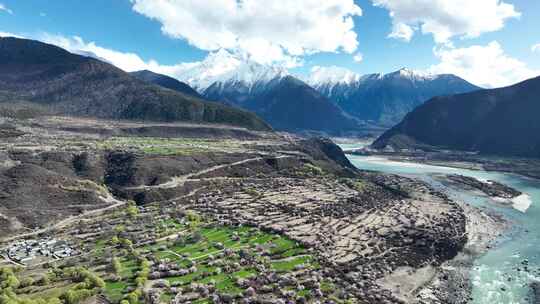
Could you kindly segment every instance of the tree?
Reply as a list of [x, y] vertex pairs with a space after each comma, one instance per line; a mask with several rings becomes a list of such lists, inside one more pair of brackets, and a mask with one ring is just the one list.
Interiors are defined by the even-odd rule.
[[116, 227], [115, 225], [114, 231], [118, 234], [119, 234], [125, 231], [125, 226], [121, 225], [117, 225]]
[[189, 222], [189, 226], [192, 231], [194, 231], [201, 223], [201, 216], [194, 212], [195, 211], [188, 210], [186, 213], [186, 218], [187, 218]]
[[133, 244], [131, 240], [127, 239], [123, 239], [125, 238], [121, 239], [122, 246], [125, 248], [132, 249]]
[[115, 256], [112, 260], [112, 263], [113, 269], [116, 275], [120, 276], [122, 272], [123, 268], [121, 263], [120, 260], [116, 257]]
[[112, 245], [117, 245], [120, 241], [118, 237], [117, 236], [113, 236], [111, 239], [111, 241], [110, 241]]
[[22, 288], [34, 285], [34, 280], [30, 277], [26, 277], [20, 280], [20, 287]]
[[78, 304], [84, 300], [94, 295], [96, 293], [92, 290], [84, 289], [71, 289], [62, 294], [61, 299], [67, 304]]
[[72, 267], [64, 270], [64, 276], [70, 278], [76, 282], [80, 282], [62, 294], [61, 299], [66, 304], [77, 304], [86, 299], [96, 294], [105, 287], [105, 283], [103, 279], [93, 272], [90, 271], [83, 267]]
[[135, 218], [139, 213], [139, 211], [137, 207], [133, 201], [131, 201], [128, 203], [128, 207], [126, 208], [126, 212], [130, 218]]
[[19, 287], [20, 283], [18, 279], [15, 275], [12, 268], [7, 267], [3, 267], [1, 268], [0, 269], [0, 291], [4, 289], [15, 289]]
[[135, 280], [138, 287], [143, 287], [146, 282], [147, 282], [149, 274], [150, 274], [150, 265], [149, 261], [143, 258], [140, 265], [140, 270]]
[[131, 304], [138, 304], [139, 302], [139, 298], [141, 297], [141, 293], [140, 289], [136, 289], [136, 290], [130, 293], [126, 296], [126, 300]]
[[[28, 277], [23, 279], [19, 282], [18, 278], [17, 278], [13, 269], [6, 267], [0, 269], [0, 304], [63, 304], [58, 298], [36, 299], [25, 299], [18, 297], [14, 290], [19, 287], [29, 286], [33, 284], [33, 280]], [[72, 302], [67, 304], [73, 304]]]

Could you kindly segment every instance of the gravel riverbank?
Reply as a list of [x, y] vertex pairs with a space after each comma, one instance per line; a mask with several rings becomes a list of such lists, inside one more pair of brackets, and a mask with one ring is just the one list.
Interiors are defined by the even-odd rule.
[[467, 224], [466, 228], [468, 240], [463, 250], [453, 259], [443, 264], [438, 272], [433, 277], [431, 281], [419, 290], [416, 303], [468, 303], [471, 299], [471, 284], [470, 271], [475, 259], [494, 246], [497, 239], [510, 227], [510, 223], [497, 214], [489, 214], [484, 211], [463, 202], [458, 203], [463, 210], [467, 217]]

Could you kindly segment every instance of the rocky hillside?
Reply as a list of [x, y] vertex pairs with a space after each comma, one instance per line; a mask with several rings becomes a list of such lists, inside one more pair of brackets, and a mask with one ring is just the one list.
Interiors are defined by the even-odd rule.
[[447, 149], [473, 151], [478, 151], [484, 154], [491, 154], [511, 156], [540, 157], [540, 121], [537, 116], [540, 111], [540, 76], [509, 87], [496, 89], [478, 91], [470, 93], [434, 98], [412, 112], [399, 124], [384, 134], [373, 144], [374, 148], [381, 149], [387, 147], [402, 149], [418, 148], [427, 149]]
[[268, 125], [254, 114], [220, 104], [210, 102], [185, 94], [166, 89], [140, 80], [111, 65], [92, 58], [76, 55], [54, 46], [35, 41], [15, 38], [0, 38], [0, 102], [10, 102], [23, 100], [45, 106], [54, 113], [103, 118], [161, 121], [185, 121], [201, 123], [215, 123], [235, 125], [261, 130], [269, 129]]
[[361, 120], [369, 121], [390, 127], [398, 123], [408, 113], [431, 98], [437, 96], [469, 92], [481, 89], [454, 75], [432, 75], [404, 69], [388, 74], [371, 74], [361, 76], [345, 69], [337, 68], [321, 68], [313, 71], [312, 75], [306, 81], [323, 95], [336, 103], [347, 113]]
[[130, 74], [135, 77], [143, 81], [151, 83], [188, 95], [200, 98], [203, 98], [198, 92], [185, 83], [179, 81], [174, 78], [164, 75], [156, 73], [146, 70], [131, 72]]

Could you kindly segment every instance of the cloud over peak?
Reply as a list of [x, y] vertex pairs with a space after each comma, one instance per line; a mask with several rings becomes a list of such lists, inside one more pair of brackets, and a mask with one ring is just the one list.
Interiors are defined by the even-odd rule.
[[203, 50], [212, 51], [222, 48], [245, 52], [254, 60], [263, 64], [275, 62], [293, 62], [303, 55], [321, 52], [340, 52], [353, 53], [358, 47], [357, 35], [354, 30], [354, 17], [362, 14], [361, 8], [355, 4], [353, 0], [297, 0], [293, 1], [285, 0], [266, 1], [262, 0], [244, 0], [240, 1], [226, 0], [188, 1], [176, 0], [131, 0], [134, 11], [161, 23], [163, 32], [172, 38], [184, 39], [194, 46]]

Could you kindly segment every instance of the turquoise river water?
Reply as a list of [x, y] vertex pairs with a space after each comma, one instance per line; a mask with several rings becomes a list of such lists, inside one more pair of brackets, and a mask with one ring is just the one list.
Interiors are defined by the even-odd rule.
[[[540, 280], [538, 273], [540, 267], [540, 181], [511, 174], [471, 170], [391, 161], [382, 157], [366, 156], [348, 156], [352, 163], [360, 169], [370, 170], [416, 177], [426, 181], [436, 188], [443, 190], [454, 199], [466, 202], [477, 207], [489, 209], [502, 215], [513, 224], [513, 228], [500, 239], [497, 245], [476, 260], [474, 266], [471, 270], [473, 304], [513, 304], [530, 303], [530, 283]], [[513, 206], [498, 204], [489, 198], [445, 187], [430, 177], [433, 173], [458, 174], [475, 177], [480, 180], [493, 180], [511, 186], [525, 194], [513, 200]], [[344, 149], [358, 148], [362, 145], [346, 144], [340, 146]]]

